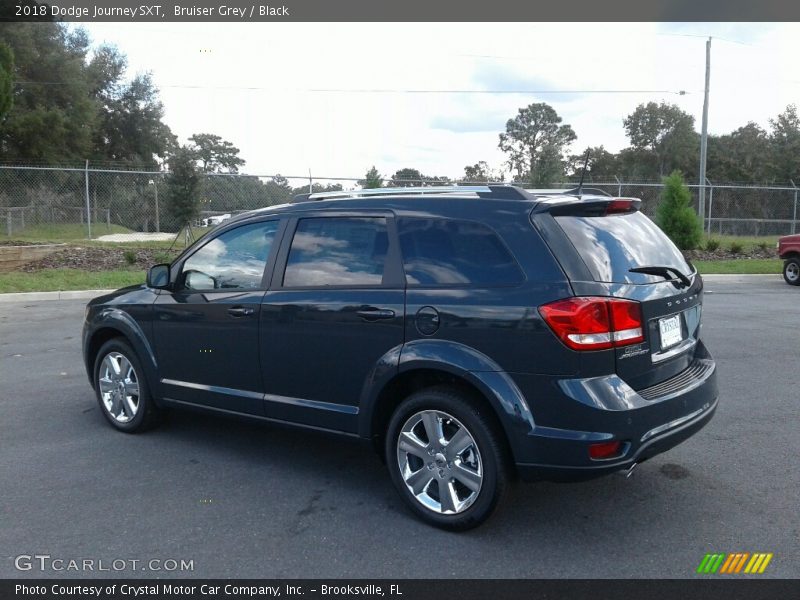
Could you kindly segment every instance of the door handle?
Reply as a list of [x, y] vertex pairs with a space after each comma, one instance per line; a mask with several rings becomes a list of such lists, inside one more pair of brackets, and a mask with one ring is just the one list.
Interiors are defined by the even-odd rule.
[[236, 318], [253, 315], [255, 313], [255, 309], [246, 307], [233, 307], [228, 309], [228, 314]]
[[395, 317], [395, 312], [390, 309], [380, 309], [373, 307], [362, 309], [357, 311], [357, 314], [363, 319], [367, 321], [374, 321], [386, 319], [390, 319]]

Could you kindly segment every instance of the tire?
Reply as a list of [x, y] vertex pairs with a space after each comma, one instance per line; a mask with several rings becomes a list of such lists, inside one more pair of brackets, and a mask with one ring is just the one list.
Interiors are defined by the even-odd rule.
[[[464, 531], [475, 527], [486, 521], [499, 505], [510, 482], [510, 463], [502, 434], [489, 408], [472, 396], [447, 386], [438, 386], [416, 392], [404, 400], [395, 411], [388, 426], [385, 442], [385, 457], [394, 485], [408, 507], [425, 522], [440, 528], [453, 531]], [[440, 438], [431, 444], [430, 436]], [[448, 452], [448, 445], [457, 444]]]
[[94, 384], [96, 395], [101, 411], [110, 424], [118, 430], [128, 433], [142, 432], [156, 425], [161, 416], [161, 412], [155, 404], [149, 391], [140, 360], [135, 352], [126, 341], [120, 338], [115, 338], [105, 343], [98, 353], [94, 367]]
[[800, 285], [800, 257], [796, 256], [792, 256], [784, 262], [783, 272], [783, 276], [786, 282], [791, 285]]

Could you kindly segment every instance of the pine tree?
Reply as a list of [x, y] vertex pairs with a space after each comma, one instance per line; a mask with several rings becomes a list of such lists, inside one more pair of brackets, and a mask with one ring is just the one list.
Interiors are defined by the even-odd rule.
[[691, 205], [691, 194], [679, 171], [675, 171], [663, 179], [664, 185], [661, 202], [657, 209], [656, 216], [657, 223], [679, 248], [683, 250], [695, 249], [699, 245], [702, 235], [702, 229], [700, 221]]

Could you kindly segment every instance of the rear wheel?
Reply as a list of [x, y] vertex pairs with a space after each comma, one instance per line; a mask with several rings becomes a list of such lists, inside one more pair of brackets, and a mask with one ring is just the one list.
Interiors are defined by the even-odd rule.
[[783, 275], [786, 282], [791, 285], [800, 285], [800, 257], [794, 256], [787, 259], [784, 264], [783, 271]]
[[116, 428], [122, 431], [131, 433], [146, 430], [157, 423], [160, 413], [153, 401], [143, 375], [143, 370], [137, 355], [127, 342], [118, 337], [105, 343], [98, 353], [94, 370], [95, 389], [99, 405], [106, 419]]
[[449, 387], [435, 387], [415, 393], [402, 402], [393, 415], [388, 428], [385, 447], [386, 457], [393, 483], [409, 508], [428, 523], [448, 530], [467, 530], [484, 522], [498, 506], [509, 482], [508, 461], [501, 435], [486, 407], [474, 398]]

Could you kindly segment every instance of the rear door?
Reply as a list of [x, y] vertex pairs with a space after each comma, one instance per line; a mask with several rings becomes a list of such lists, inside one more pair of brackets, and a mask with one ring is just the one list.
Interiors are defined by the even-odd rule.
[[[564, 259], [562, 265], [569, 274], [574, 292], [579, 296], [610, 296], [635, 300], [641, 303], [645, 340], [641, 343], [615, 349], [616, 372], [635, 390], [654, 385], [686, 369], [692, 361], [699, 336], [703, 281], [673, 243], [650, 219], [637, 210], [638, 203], [622, 204], [608, 212], [598, 210], [584, 211], [566, 206], [538, 219], [540, 223], [550, 220], [551, 240], [561, 237], [563, 248], [555, 249], [558, 258], [577, 253], [577, 260]], [[649, 274], [631, 270], [644, 269], [652, 270]]]
[[[387, 212], [346, 212], [324, 211], [293, 219], [289, 224], [270, 288], [262, 301], [260, 345], [266, 416], [324, 428], [355, 432], [360, 397], [365, 384], [377, 369], [397, 369], [396, 357], [403, 342], [404, 305], [404, 286], [392, 215]], [[382, 362], [381, 358], [394, 349], [395, 362]]]

